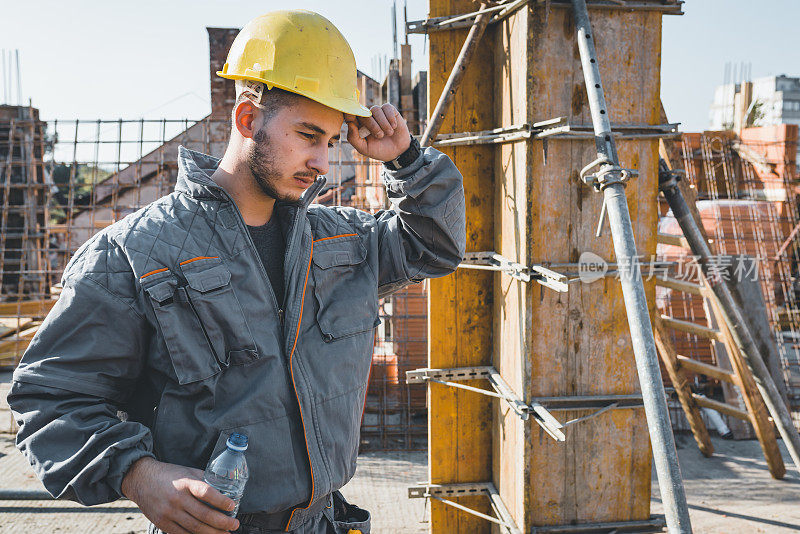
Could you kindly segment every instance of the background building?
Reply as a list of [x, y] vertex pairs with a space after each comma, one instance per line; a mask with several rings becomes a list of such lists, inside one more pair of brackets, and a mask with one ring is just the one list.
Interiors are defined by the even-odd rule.
[[800, 125], [800, 78], [782, 75], [759, 78], [754, 80], [723, 84], [716, 88], [709, 114], [709, 130], [734, 130], [739, 134], [743, 127], [787, 124]]

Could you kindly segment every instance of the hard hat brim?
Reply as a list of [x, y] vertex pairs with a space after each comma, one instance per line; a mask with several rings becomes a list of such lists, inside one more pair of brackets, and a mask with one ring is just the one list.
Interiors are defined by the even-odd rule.
[[259, 78], [241, 75], [235, 75], [227, 74], [222, 71], [217, 71], [216, 74], [223, 78], [233, 80], [248, 80], [263, 83], [269, 88], [276, 87], [305, 97], [343, 113], [364, 117], [368, 117], [372, 115], [370, 110], [356, 101], [351, 99], [335, 97], [332, 96], [323, 98], [318, 96], [298, 89], [285, 86], [281, 84], [270, 82]]

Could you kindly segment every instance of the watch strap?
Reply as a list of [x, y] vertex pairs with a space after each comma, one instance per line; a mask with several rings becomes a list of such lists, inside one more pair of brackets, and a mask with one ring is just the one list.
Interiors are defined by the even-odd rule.
[[417, 139], [412, 136], [409, 147], [401, 154], [393, 160], [384, 162], [385, 166], [390, 169], [396, 171], [408, 166], [415, 161], [421, 153], [421, 148]]

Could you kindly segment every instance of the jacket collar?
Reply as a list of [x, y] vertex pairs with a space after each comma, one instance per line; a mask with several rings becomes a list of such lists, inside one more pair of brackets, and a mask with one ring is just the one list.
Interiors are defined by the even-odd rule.
[[220, 159], [206, 154], [188, 149], [182, 145], [178, 147], [178, 173], [175, 191], [184, 193], [194, 198], [201, 199], [227, 199], [221, 187], [212, 180], [211, 176], [219, 165]]
[[[220, 159], [200, 152], [188, 149], [182, 145], [178, 147], [178, 176], [175, 191], [184, 193], [194, 198], [225, 200], [229, 198], [221, 187], [212, 180], [211, 176], [219, 165]], [[315, 199], [326, 182], [326, 177], [318, 176], [315, 181], [302, 195], [298, 203], [276, 203], [276, 209], [283, 211], [293, 212], [297, 208], [307, 209], [308, 205]]]

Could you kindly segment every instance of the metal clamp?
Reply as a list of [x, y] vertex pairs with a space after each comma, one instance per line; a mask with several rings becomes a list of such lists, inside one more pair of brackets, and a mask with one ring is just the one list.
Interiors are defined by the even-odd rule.
[[411, 34], [415, 33], [426, 34], [430, 32], [471, 27], [478, 15], [492, 13], [487, 25], [493, 24], [503, 20], [530, 2], [539, 0], [500, 0], [496, 6], [488, 7], [482, 10], [453, 16], [445, 16], [406, 22], [406, 34]]
[[671, 190], [678, 187], [678, 182], [685, 176], [685, 171], [681, 169], [670, 169], [666, 162], [663, 158], [659, 158], [659, 168], [658, 172], [659, 188], [660, 191]]
[[[604, 154], [600, 154], [596, 159], [584, 167], [580, 172], [580, 178], [582, 182], [593, 187], [598, 191], [601, 191], [610, 185], [619, 183], [626, 185], [631, 177], [638, 177], [638, 170], [622, 168], [612, 162], [608, 156]], [[607, 209], [606, 200], [604, 197], [595, 237], [601, 237], [605, 224]], [[597, 167], [597, 172], [593, 174], [588, 173]]]
[[[517, 527], [512, 516], [502, 500], [494, 484], [490, 482], [481, 482], [477, 483], [447, 484], [433, 484], [427, 483], [422, 486], [408, 487], [408, 498], [431, 498], [496, 524], [500, 526], [505, 534], [522, 534], [522, 530]], [[497, 517], [493, 517], [482, 513], [455, 502], [450, 499], [471, 496], [485, 496], [489, 498], [491, 506]]]
[[[407, 384], [429, 382], [434, 382], [498, 398], [507, 402], [510, 407], [522, 420], [526, 420], [532, 415], [535, 422], [549, 435], [557, 441], [565, 441], [565, 436], [562, 430], [563, 426], [540, 402], [536, 401], [525, 403], [511, 388], [494, 367], [490, 366], [437, 369], [424, 368], [405, 372]], [[455, 382], [455, 380], [474, 380], [483, 379], [489, 382], [494, 391], [482, 389]]]
[[466, 253], [459, 267], [472, 269], [501, 271], [515, 279], [525, 282], [533, 280], [542, 285], [559, 292], [568, 292], [568, 277], [541, 265], [534, 265], [530, 267], [513, 261], [493, 251], [483, 251], [481, 252], [470, 252]]
[[[638, 177], [638, 170], [632, 169], [624, 169], [612, 163], [608, 156], [602, 154], [596, 159], [584, 167], [580, 172], [580, 180], [586, 184], [590, 185], [601, 191], [610, 185], [618, 183], [626, 184], [632, 177]], [[598, 169], [594, 175], [588, 173], [596, 168]]]
[[430, 145], [436, 147], [465, 146], [471, 145], [495, 144], [511, 142], [523, 139], [527, 139], [531, 137], [531, 128], [527, 123], [523, 124], [473, 132], [469, 132], [442, 134], [438, 134], [435, 141]]

